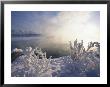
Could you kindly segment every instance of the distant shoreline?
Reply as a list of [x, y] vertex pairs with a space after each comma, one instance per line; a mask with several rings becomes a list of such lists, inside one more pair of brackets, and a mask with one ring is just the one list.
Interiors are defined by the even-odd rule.
[[11, 34], [12, 37], [38, 37], [42, 36], [42, 34]]

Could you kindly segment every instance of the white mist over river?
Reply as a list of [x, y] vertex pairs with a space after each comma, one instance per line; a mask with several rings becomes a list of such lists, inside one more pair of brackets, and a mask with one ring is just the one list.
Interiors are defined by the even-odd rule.
[[12, 45], [11, 46], [13, 51], [14, 48], [25, 49], [27, 47], [32, 46], [30, 47], [35, 48], [37, 46], [41, 48], [42, 48], [42, 50], [47, 52], [47, 57], [52, 56], [55, 58], [56, 57], [66, 56], [69, 55], [69, 49], [70, 51], [69, 45], [69, 41], [68, 43], [64, 42], [66, 43], [59, 43], [61, 42], [58, 43], [53, 40], [55, 38], [51, 37], [12, 37], [12, 38], [11, 42], [12, 40]]

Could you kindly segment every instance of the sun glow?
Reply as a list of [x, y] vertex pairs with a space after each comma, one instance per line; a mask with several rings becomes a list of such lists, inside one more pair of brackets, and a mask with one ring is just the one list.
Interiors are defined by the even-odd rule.
[[54, 34], [56, 35], [55, 38], [56, 36], [56, 40], [60, 41], [58, 42], [66, 43], [64, 42], [68, 43], [68, 41], [73, 41], [77, 38], [79, 40], [84, 40], [86, 46], [88, 42], [93, 41], [98, 41], [98, 43], [100, 39], [99, 38], [100, 35], [99, 34], [100, 30], [98, 25], [97, 27], [94, 23], [91, 22], [90, 17], [90, 13], [88, 12], [83, 13], [85, 12], [75, 12], [77, 13], [73, 12], [61, 12], [57, 18], [55, 19], [57, 19], [57, 23], [60, 24], [60, 28], [59, 26]]

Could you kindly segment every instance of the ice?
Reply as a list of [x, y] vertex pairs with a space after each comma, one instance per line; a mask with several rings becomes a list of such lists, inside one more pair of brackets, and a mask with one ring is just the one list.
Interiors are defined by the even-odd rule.
[[14, 77], [95, 77], [100, 76], [100, 46], [98, 42], [90, 42], [88, 45], [88, 47], [86, 51], [83, 45], [83, 41], [82, 40], [80, 44], [79, 42], [78, 44], [77, 39], [73, 42], [75, 43], [70, 42], [70, 48], [71, 52], [70, 55], [66, 56], [64, 56], [57, 58], [52, 58], [52, 56], [51, 55], [48, 59], [46, 56], [46, 52], [43, 52], [41, 48], [37, 47], [35, 49], [31, 47], [26, 47], [26, 49], [24, 50], [16, 48], [12, 51], [21, 52], [22, 50], [23, 55], [19, 56], [12, 62], [11, 67], [11, 76]]
[[23, 50], [21, 49], [16, 48], [11, 51], [13, 52], [23, 52]]

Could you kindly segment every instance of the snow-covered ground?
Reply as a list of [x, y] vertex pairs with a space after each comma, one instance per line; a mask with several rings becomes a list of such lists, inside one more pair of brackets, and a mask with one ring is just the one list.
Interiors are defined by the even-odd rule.
[[[24, 50], [15, 48], [12, 52], [17, 53], [19, 52], [23, 54], [19, 56], [12, 62], [11, 67], [11, 76], [14, 77], [96, 77], [100, 76], [100, 56], [98, 48], [96, 48], [92, 46], [89, 45], [89, 48], [86, 52], [83, 48], [83, 52], [80, 48], [80, 51], [77, 51], [76, 49], [78, 49], [77, 46], [74, 45], [74, 47], [70, 49], [73, 50], [71, 55], [59, 57], [60, 58], [47, 58], [46, 56], [46, 52], [42, 52], [41, 48], [36, 47], [35, 49], [32, 49], [32, 47], [28, 47]], [[78, 52], [77, 55], [75, 53]], [[75, 50], [75, 52], [73, 51]]]

